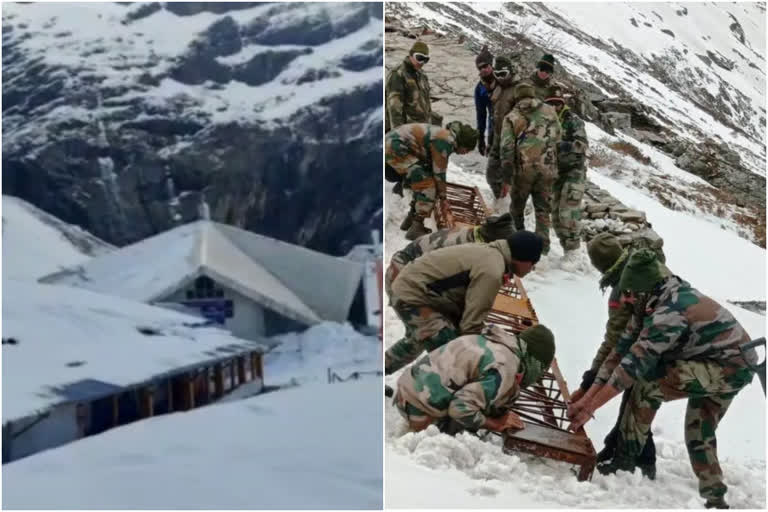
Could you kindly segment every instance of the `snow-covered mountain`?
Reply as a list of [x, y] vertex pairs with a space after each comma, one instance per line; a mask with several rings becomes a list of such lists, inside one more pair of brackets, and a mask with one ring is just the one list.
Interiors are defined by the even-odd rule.
[[[416, 36], [426, 31], [461, 39], [475, 54], [486, 43], [494, 53], [513, 54], [524, 74], [528, 73], [543, 51], [553, 52], [558, 59], [556, 77], [572, 87], [581, 114], [611, 133], [615, 130], [652, 145], [676, 161], [677, 166], [701, 177], [719, 189], [734, 195], [728, 203], [752, 208], [751, 216], [765, 218], [765, 142], [766, 128], [765, 93], [765, 3], [607, 3], [436, 3], [387, 3], [388, 31], [404, 25]], [[434, 95], [443, 99], [449, 91], [437, 89]], [[433, 69], [445, 65], [434, 61]], [[441, 100], [433, 106], [440, 112]]]
[[3, 195], [2, 200], [2, 235], [4, 248], [2, 261], [4, 278], [33, 280], [66, 267], [81, 263], [93, 256], [97, 256], [113, 250], [112, 246], [76, 226], [67, 224], [21, 199]]
[[211, 218], [326, 252], [343, 254], [356, 243], [367, 242], [371, 228], [380, 228], [382, 40], [380, 3], [354, 4], [188, 2], [134, 3], [3, 4], [3, 192], [18, 196], [70, 223], [77, 224], [111, 243], [122, 245], [197, 218], [202, 195], [208, 203]]

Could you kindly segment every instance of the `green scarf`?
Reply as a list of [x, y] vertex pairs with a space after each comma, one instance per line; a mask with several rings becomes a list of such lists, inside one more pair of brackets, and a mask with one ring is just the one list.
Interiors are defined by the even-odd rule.
[[[520, 360], [523, 377], [520, 383], [521, 390], [529, 386], [538, 381], [538, 380], [544, 372], [543, 364], [539, 360], [528, 354], [527, 350], [524, 350], [521, 343], [519, 343], [517, 350], [514, 351]], [[518, 341], [523, 341], [518, 336]]]
[[625, 264], [629, 254], [627, 250], [624, 250], [620, 257], [617, 260], [603, 275], [599, 282], [600, 291], [604, 291], [608, 286], [615, 286], [618, 282], [621, 275], [621, 272]]

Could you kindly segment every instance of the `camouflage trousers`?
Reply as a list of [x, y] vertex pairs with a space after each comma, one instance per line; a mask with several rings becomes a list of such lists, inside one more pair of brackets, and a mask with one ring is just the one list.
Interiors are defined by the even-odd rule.
[[746, 367], [711, 361], [677, 361], [668, 366], [664, 375], [659, 380], [647, 381], [639, 378], [634, 385], [620, 424], [620, 439], [616, 454], [626, 455], [635, 459], [640, 455], [646, 442], [654, 417], [662, 402], [688, 398], [688, 403], [685, 420], [685, 441], [692, 468], [699, 481], [699, 492], [704, 499], [716, 499], [724, 496], [727, 490], [717, 456], [717, 444], [715, 434], [717, 427], [737, 393], [752, 380], [753, 372]]
[[390, 305], [393, 305], [392, 292], [392, 285], [402, 269], [403, 269], [408, 262], [400, 260], [397, 254], [395, 254], [392, 259], [389, 266], [388, 266], [384, 276], [384, 288], [390, 301]]
[[435, 203], [437, 192], [434, 174], [429, 166], [417, 164], [409, 167], [406, 173], [403, 184], [404, 188], [411, 188], [412, 194], [411, 209], [418, 218], [425, 219], [431, 215]]
[[404, 367], [414, 360], [425, 351], [429, 352], [444, 345], [459, 336], [459, 332], [455, 322], [436, 310], [425, 306], [414, 306], [406, 304], [396, 299], [391, 299], [394, 303], [392, 307], [405, 326], [406, 332], [405, 336], [386, 350], [385, 357], [385, 374], [389, 375]]
[[535, 232], [544, 240], [542, 253], [547, 254], [550, 246], [549, 233], [551, 222], [550, 216], [552, 208], [552, 190], [556, 175], [556, 169], [544, 166], [532, 166], [516, 170], [513, 179], [511, 195], [510, 212], [517, 230], [524, 230], [524, 211], [528, 196], [532, 197], [536, 221]]
[[575, 168], [561, 169], [554, 183], [552, 207], [552, 220], [553, 226], [562, 246], [566, 250], [579, 249], [581, 237], [581, 218], [583, 209], [582, 200], [585, 190], [585, 169], [580, 166]]
[[401, 416], [408, 422], [409, 429], [414, 432], [417, 432], [425, 429], [436, 420], [430, 416], [425, 412], [406, 401], [399, 392], [395, 394], [393, 402]]
[[501, 166], [500, 153], [500, 148], [495, 142], [488, 150], [488, 155], [486, 171], [486, 180], [496, 199], [500, 198], [503, 186], [503, 174]]

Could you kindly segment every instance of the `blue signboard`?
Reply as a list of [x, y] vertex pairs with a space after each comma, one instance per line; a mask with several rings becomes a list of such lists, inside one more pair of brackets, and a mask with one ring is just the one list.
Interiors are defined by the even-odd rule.
[[215, 321], [219, 324], [224, 325], [227, 318], [232, 318], [234, 314], [234, 308], [233, 301], [229, 299], [220, 299], [200, 299], [185, 301], [181, 302], [185, 306], [198, 309], [203, 317], [209, 320]]

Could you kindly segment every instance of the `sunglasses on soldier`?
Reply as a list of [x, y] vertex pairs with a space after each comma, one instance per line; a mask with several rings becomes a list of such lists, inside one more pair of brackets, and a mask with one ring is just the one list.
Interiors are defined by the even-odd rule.
[[502, 69], [498, 70], [494, 70], [493, 74], [495, 78], [499, 79], [503, 79], [507, 78], [510, 74], [510, 70], [506, 69]]
[[430, 60], [430, 56], [420, 53], [415, 53], [412, 55], [415, 60], [421, 64], [425, 64], [426, 63]]
[[483, 63], [479, 65], [478, 64], [477, 69], [480, 71], [484, 69], [488, 68], [492, 65], [488, 63]]

